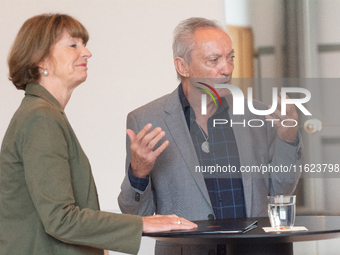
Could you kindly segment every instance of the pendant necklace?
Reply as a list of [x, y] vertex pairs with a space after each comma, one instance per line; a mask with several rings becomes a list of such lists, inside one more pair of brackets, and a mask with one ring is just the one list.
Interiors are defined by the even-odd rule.
[[199, 124], [198, 126], [199, 128], [202, 133], [203, 136], [206, 141], [202, 143], [201, 147], [203, 151], [203, 152], [208, 153], [210, 152], [209, 148], [209, 144], [208, 140], [209, 136], [206, 137], [204, 132], [200, 126]]

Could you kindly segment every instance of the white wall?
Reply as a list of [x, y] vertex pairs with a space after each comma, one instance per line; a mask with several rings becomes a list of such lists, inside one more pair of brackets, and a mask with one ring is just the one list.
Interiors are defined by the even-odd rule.
[[227, 25], [240, 26], [250, 26], [250, 5], [252, 0], [225, 0], [225, 20]]
[[[318, 40], [318, 44], [340, 44], [340, 34], [339, 30], [340, 18], [339, 12], [340, 8], [340, 1], [336, 0], [318, 0], [317, 5], [319, 24], [318, 33], [319, 31]], [[340, 51], [335, 52], [319, 53], [319, 72], [321, 77], [330, 78], [340, 78]]]
[[[10, 119], [23, 97], [23, 91], [17, 91], [7, 78], [8, 70], [6, 61], [9, 50], [19, 29], [25, 20], [37, 14], [49, 12], [57, 12], [69, 14], [83, 23], [90, 33], [90, 40], [87, 46], [93, 55], [88, 64], [88, 80], [74, 91], [73, 95], [65, 110], [83, 148], [90, 160], [98, 190], [100, 202], [102, 210], [111, 211], [118, 211], [117, 197], [120, 190], [120, 185], [124, 175], [125, 147], [125, 126], [126, 116], [128, 112], [158, 97], [174, 90], [178, 84], [172, 60], [172, 31], [181, 20], [194, 16], [198, 16], [215, 19], [225, 24], [224, 5], [224, 0], [71, 0], [33, 0], [29, 1], [21, 0], [0, 0], [0, 141], [2, 140]], [[153, 242], [143, 241], [141, 254], [153, 254]]]

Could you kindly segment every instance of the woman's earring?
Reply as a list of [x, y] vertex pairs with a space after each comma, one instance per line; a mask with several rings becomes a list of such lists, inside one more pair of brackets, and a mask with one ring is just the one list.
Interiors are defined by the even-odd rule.
[[47, 69], [44, 69], [43, 74], [45, 76], [49, 75], [48, 74], [48, 73]]

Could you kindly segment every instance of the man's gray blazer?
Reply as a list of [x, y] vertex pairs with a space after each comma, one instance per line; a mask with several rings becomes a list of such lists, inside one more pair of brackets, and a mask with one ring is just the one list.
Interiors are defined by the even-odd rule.
[[[150, 181], [145, 191], [141, 192], [132, 187], [127, 173], [123, 181], [118, 199], [119, 205], [123, 213], [143, 215], [164, 214], [175, 214], [190, 220], [205, 220], [214, 216], [210, 199], [202, 173], [194, 173], [193, 167], [199, 163], [186, 122], [179, 97], [178, 88], [175, 91], [143, 106], [129, 113], [127, 120], [127, 128], [131, 129], [137, 134], [147, 123], [152, 123], [153, 127], [161, 127], [166, 134], [160, 144], [165, 140], [169, 140], [169, 145], [157, 159], [150, 175]], [[233, 122], [241, 122], [245, 119], [245, 125], [232, 125], [239, 153], [241, 166], [258, 166], [271, 164], [273, 166], [294, 166], [302, 163], [303, 147], [301, 137], [297, 146], [290, 145], [280, 140], [277, 136], [275, 128], [271, 127], [271, 122], [265, 121], [264, 116], [253, 115], [245, 104], [245, 115], [232, 115], [233, 108], [232, 95], [226, 97], [229, 107], [229, 115]], [[251, 173], [242, 173], [242, 177], [247, 217], [260, 217], [267, 216], [267, 195], [289, 194], [293, 193], [299, 178], [299, 173], [294, 174], [287, 178], [282, 178], [282, 173], [278, 172], [264, 178], [252, 178]], [[249, 119], [262, 119], [266, 125], [256, 128], [249, 127], [247, 123]], [[130, 142], [127, 137], [127, 143], [126, 172], [130, 164]], [[259, 109], [268, 109], [261, 103], [254, 101], [254, 108]]]

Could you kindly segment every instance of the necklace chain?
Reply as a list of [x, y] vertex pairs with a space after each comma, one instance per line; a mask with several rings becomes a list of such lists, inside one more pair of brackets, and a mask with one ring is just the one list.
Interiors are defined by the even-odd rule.
[[201, 148], [203, 152], [208, 153], [210, 152], [208, 138], [209, 140], [209, 135], [205, 136], [205, 134], [200, 125], [198, 125], [199, 128], [203, 136], [206, 141], [202, 143]]
[[200, 125], [198, 125], [199, 128], [203, 136], [206, 141], [208, 140], [209, 136], [207, 136], [206, 138], [205, 133]]

